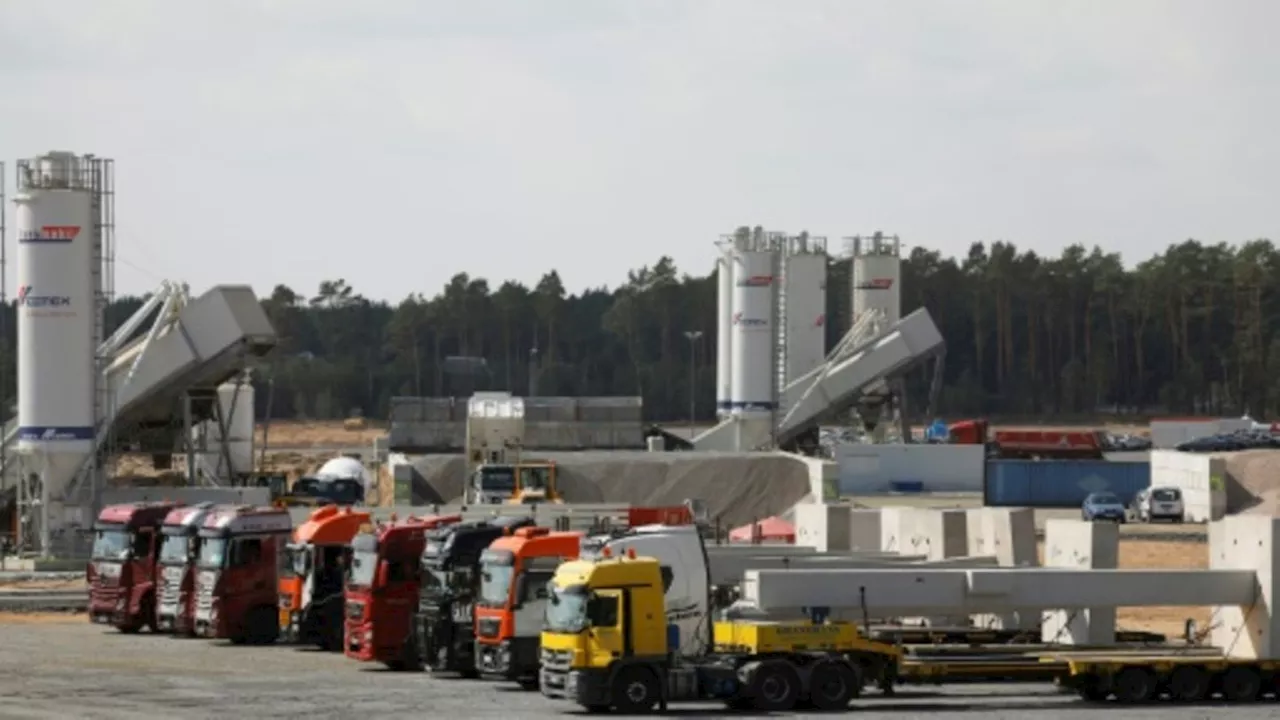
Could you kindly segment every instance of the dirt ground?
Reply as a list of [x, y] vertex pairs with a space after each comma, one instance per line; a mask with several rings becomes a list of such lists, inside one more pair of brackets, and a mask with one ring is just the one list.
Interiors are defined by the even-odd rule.
[[88, 623], [85, 612], [0, 612], [0, 625], [31, 625]]
[[367, 419], [361, 422], [345, 421], [306, 421], [278, 420], [270, 423], [269, 429], [265, 424], [258, 424], [256, 430], [255, 445], [261, 447], [265, 430], [270, 447], [293, 448], [318, 447], [341, 447], [370, 446], [375, 438], [387, 434], [386, 423]]

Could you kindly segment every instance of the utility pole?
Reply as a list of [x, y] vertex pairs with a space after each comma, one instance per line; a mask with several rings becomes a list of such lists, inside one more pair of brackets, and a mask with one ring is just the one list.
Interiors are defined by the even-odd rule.
[[685, 331], [684, 335], [690, 342], [690, 373], [689, 410], [690, 440], [693, 436], [693, 429], [695, 425], [696, 415], [696, 356], [697, 342], [703, 334], [702, 331]]

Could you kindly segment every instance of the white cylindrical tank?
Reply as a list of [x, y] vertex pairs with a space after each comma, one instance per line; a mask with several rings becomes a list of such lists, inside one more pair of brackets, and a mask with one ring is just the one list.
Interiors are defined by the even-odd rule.
[[731, 412], [733, 406], [732, 385], [732, 370], [733, 366], [732, 343], [734, 331], [733, 319], [734, 311], [734, 284], [733, 269], [735, 265], [729, 252], [723, 252], [717, 261], [718, 299], [717, 316], [717, 331], [716, 402], [717, 414], [722, 416]]
[[776, 252], [738, 249], [734, 254], [734, 290], [733, 294], [731, 392], [734, 414], [751, 414], [771, 411], [775, 405], [773, 386], [775, 333], [773, 326], [774, 304], [774, 264]]
[[869, 310], [880, 310], [884, 315], [888, 326], [900, 320], [901, 298], [900, 276], [901, 272], [900, 245], [897, 236], [889, 237], [877, 233], [869, 237], [853, 237], [852, 277], [852, 299], [854, 323], [861, 314]]
[[94, 375], [96, 293], [93, 271], [96, 228], [93, 189], [81, 182], [80, 158], [60, 153], [41, 158], [32, 166], [33, 176], [14, 198], [18, 238], [16, 303], [18, 346], [18, 449], [80, 454], [91, 452], [95, 434]]
[[826, 253], [807, 247], [804, 252], [794, 252], [786, 258], [787, 268], [784, 274], [786, 285], [787, 346], [786, 359], [786, 382], [790, 383], [823, 364], [826, 353], [825, 327], [827, 262]]
[[230, 461], [230, 467], [226, 467], [227, 457], [222, 454], [222, 436], [219, 422], [209, 422], [208, 433], [209, 448], [217, 452], [215, 463], [218, 477], [224, 479], [253, 472], [254, 467], [255, 397], [253, 386], [247, 375], [240, 383], [233, 381], [219, 386], [217, 393], [222, 419], [228, 427], [225, 440]]

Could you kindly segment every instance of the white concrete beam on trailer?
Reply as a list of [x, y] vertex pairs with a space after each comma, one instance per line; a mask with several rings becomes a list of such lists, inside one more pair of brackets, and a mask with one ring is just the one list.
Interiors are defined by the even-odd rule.
[[765, 610], [809, 607], [860, 608], [864, 605], [872, 616], [888, 616], [1015, 611], [1027, 608], [1077, 608], [1161, 605], [1166, 606], [1248, 605], [1254, 596], [1255, 572], [1248, 570], [1105, 570], [1005, 569], [911, 569], [829, 570], [749, 570], [744, 573], [743, 597]]
[[724, 556], [710, 559], [711, 577], [714, 585], [741, 585], [748, 570], [837, 570], [913, 568], [923, 567], [995, 568], [995, 558], [955, 558], [942, 561], [931, 561], [919, 558], [885, 557], [875, 558], [836, 554], [824, 554], [813, 556], [746, 556], [742, 557]]

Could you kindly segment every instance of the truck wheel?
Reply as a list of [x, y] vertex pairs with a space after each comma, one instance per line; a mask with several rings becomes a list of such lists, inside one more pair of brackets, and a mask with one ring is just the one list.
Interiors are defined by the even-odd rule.
[[1222, 688], [1223, 696], [1230, 702], [1253, 702], [1257, 699], [1261, 691], [1261, 681], [1258, 673], [1247, 667], [1236, 667], [1227, 671], [1222, 680]]
[[820, 662], [812, 670], [810, 681], [810, 699], [814, 707], [821, 711], [835, 711], [845, 709], [856, 695], [856, 675], [852, 668], [836, 662]]
[[246, 621], [247, 626], [246, 633], [249, 642], [255, 645], [268, 645], [276, 642], [280, 633], [278, 615], [276, 608], [264, 606], [254, 609], [250, 614]]
[[768, 712], [781, 712], [791, 710], [800, 698], [800, 680], [794, 669], [789, 664], [779, 661], [762, 662], [754, 673], [750, 687], [755, 709]]
[[643, 714], [651, 712], [658, 703], [661, 690], [654, 674], [647, 667], [639, 666], [623, 667], [614, 677], [611, 690], [613, 707], [623, 714]]
[[156, 606], [153, 594], [149, 593], [142, 599], [141, 605], [142, 623], [151, 634], [157, 632], [158, 624], [156, 614]]
[[1209, 674], [1200, 668], [1192, 666], [1178, 668], [1172, 673], [1168, 685], [1169, 694], [1175, 701], [1184, 702], [1201, 702], [1208, 696], [1210, 687]]
[[1118, 703], [1132, 704], [1149, 702], [1155, 695], [1157, 690], [1155, 678], [1152, 673], [1144, 668], [1136, 667], [1131, 667], [1121, 670], [1113, 679], [1113, 692]]

